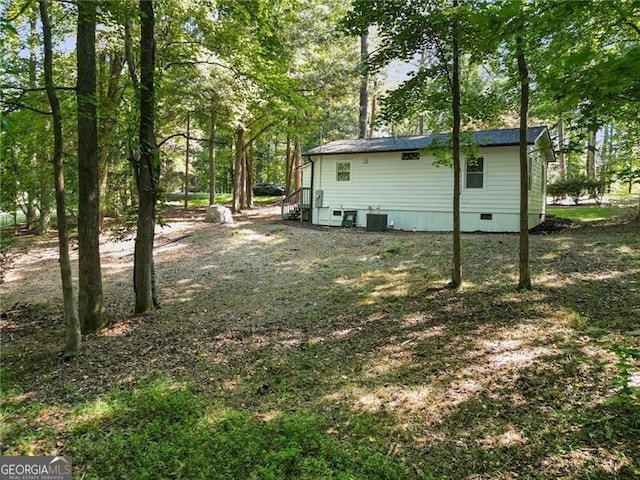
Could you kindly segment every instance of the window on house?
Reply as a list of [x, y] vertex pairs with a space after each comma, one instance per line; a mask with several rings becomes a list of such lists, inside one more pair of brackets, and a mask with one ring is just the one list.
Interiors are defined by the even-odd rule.
[[350, 181], [350, 164], [351, 163], [348, 162], [344, 163], [337, 163], [336, 166], [336, 177], [337, 181]]
[[407, 152], [402, 152], [401, 159], [404, 160], [418, 160], [420, 159], [420, 155], [419, 151], [405, 151]]
[[465, 184], [466, 188], [484, 188], [484, 160], [481, 156], [476, 158], [467, 158], [466, 165], [466, 180]]
[[533, 180], [532, 178], [533, 174], [533, 160], [530, 154], [528, 157], [528, 190], [532, 190]]

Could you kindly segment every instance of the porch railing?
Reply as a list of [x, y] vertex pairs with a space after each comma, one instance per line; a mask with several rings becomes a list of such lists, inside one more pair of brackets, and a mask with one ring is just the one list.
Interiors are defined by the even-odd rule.
[[305, 209], [309, 209], [311, 206], [311, 188], [303, 187], [292, 192], [281, 201], [281, 216], [282, 220], [298, 219], [302, 219], [301, 212]]

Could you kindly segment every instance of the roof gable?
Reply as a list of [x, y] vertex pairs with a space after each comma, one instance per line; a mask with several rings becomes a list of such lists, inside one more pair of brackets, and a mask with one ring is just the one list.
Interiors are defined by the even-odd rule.
[[[436, 145], [442, 145], [449, 142], [450, 134], [446, 133], [421, 136], [387, 137], [367, 139], [348, 139], [335, 141], [312, 149], [303, 154], [308, 156], [319, 155], [369, 153], [402, 151], [423, 149]], [[519, 128], [503, 129], [484, 130], [471, 132], [471, 141], [481, 147], [514, 146], [519, 145]], [[542, 133], [548, 131], [545, 126], [528, 127], [527, 134], [527, 143], [532, 146]]]

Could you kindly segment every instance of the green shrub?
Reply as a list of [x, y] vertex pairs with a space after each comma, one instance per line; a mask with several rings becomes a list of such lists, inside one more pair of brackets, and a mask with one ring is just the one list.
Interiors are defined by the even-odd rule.
[[548, 195], [552, 196], [554, 203], [567, 196], [573, 200], [575, 205], [578, 205], [581, 197], [588, 192], [591, 198], [595, 199], [599, 205], [606, 188], [606, 182], [603, 180], [593, 180], [581, 175], [569, 177], [563, 180], [559, 180], [546, 186]]

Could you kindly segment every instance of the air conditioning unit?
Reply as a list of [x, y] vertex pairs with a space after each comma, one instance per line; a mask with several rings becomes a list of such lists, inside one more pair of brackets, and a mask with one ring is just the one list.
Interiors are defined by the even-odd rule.
[[387, 214], [378, 214], [368, 213], [366, 221], [366, 231], [387, 231], [387, 226], [388, 218]]

